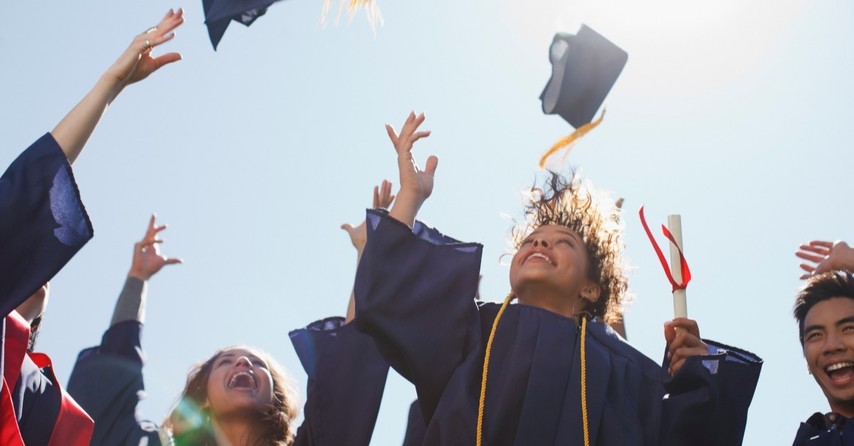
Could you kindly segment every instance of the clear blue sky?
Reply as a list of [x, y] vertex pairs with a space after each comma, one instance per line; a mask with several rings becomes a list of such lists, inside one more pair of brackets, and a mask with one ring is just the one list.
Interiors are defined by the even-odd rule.
[[[355, 254], [339, 224], [361, 221], [373, 185], [385, 177], [397, 181], [394, 153], [382, 127], [386, 121], [399, 125], [411, 109], [426, 111], [433, 136], [415, 146], [418, 159], [434, 153], [440, 158], [435, 193], [420, 213], [424, 220], [454, 237], [485, 244], [482, 298], [500, 301], [508, 290], [507, 269], [499, 263], [510, 224], [502, 215], [520, 216], [519, 192], [535, 179], [539, 154], [570, 129], [559, 117], [542, 115], [538, 97], [549, 76], [548, 46], [555, 31], [574, 32], [585, 22], [629, 52], [628, 64], [607, 100], [608, 113], [602, 125], [583, 140], [568, 158], [598, 185], [626, 198], [628, 257], [634, 267], [629, 284], [637, 299], [626, 313], [630, 342], [656, 360], [663, 352], [662, 323], [672, 316], [669, 288], [635, 215], [643, 203], [650, 221], [664, 223], [667, 213], [682, 213], [686, 253], [695, 277], [688, 290], [689, 310], [706, 337], [754, 351], [766, 361], [750, 413], [745, 444], [790, 444], [800, 420], [828, 405], [806, 370], [790, 311], [799, 276], [794, 250], [809, 238], [852, 240], [850, 119], [854, 114], [854, 6], [846, 1], [723, 0], [718, 2], [634, 1], [379, 1], [386, 23], [374, 36], [362, 13], [349, 25], [319, 27], [320, 0], [289, 0], [275, 4], [250, 29], [232, 23], [217, 52], [212, 51], [203, 23], [201, 3], [85, 1], [81, 2], [1, 2], [0, 15], [0, 164], [7, 165], [23, 148], [57, 123], [137, 34], [157, 22], [169, 7], [184, 6], [187, 17], [175, 40], [162, 49], [182, 51], [184, 60], [127, 89], [110, 109], [74, 168], [97, 235], [52, 282], [52, 297], [40, 344], [53, 357], [61, 378], [69, 375], [77, 351], [100, 341], [129, 265], [132, 244], [142, 236], [151, 211], [168, 225], [164, 253], [185, 258], [185, 264], [168, 268], [152, 280], [144, 345], [150, 359], [145, 370], [149, 396], [140, 409], [147, 418], [161, 420], [182, 387], [189, 366], [224, 345], [246, 343], [271, 351], [291, 372], [303, 393], [306, 380], [287, 338], [287, 331], [328, 315], [343, 313], [352, 283]], [[408, 383], [394, 376], [389, 383], [373, 444], [394, 446], [402, 441], [406, 407], [415, 395]]]

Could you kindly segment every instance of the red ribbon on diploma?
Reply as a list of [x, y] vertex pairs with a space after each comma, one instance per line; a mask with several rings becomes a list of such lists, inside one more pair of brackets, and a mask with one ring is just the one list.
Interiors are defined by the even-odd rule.
[[677, 283], [673, 277], [667, 261], [651, 232], [647, 224], [644, 214], [644, 209], [642, 205], [639, 212], [642, 225], [659, 259], [667, 277], [672, 286], [672, 291], [681, 290], [686, 289], [691, 277], [690, 269], [680, 247], [679, 247], [671, 233], [666, 226], [662, 224], [662, 231], [666, 238], [675, 246], [679, 253], [682, 283]]

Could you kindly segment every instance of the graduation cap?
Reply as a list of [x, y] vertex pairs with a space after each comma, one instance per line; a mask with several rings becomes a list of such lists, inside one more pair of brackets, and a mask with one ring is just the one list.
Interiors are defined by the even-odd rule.
[[540, 97], [544, 113], [559, 115], [577, 130], [559, 141], [541, 158], [540, 165], [554, 152], [573, 143], [601, 122], [604, 112], [596, 121], [592, 120], [619, 76], [628, 59], [629, 54], [586, 25], [582, 25], [577, 35], [562, 33], [555, 34], [549, 52], [549, 56], [552, 66], [552, 75]]
[[215, 51], [230, 22], [233, 20], [241, 23], [248, 27], [258, 18], [266, 13], [268, 6], [280, 0], [203, 0], [203, 5], [209, 36]]

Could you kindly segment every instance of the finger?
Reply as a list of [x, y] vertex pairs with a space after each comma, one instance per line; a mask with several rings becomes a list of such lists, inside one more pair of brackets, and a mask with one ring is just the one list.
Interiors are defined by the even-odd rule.
[[699, 339], [700, 334], [697, 322], [695, 320], [687, 318], [675, 318], [668, 323], [676, 328], [681, 328], [685, 330], [689, 333]]
[[378, 186], [374, 186], [373, 191], [373, 195], [372, 208], [376, 209], [380, 207], [380, 194]]
[[411, 135], [417, 128], [420, 123], [418, 120], [419, 116], [416, 115], [414, 111], [412, 111], [407, 118], [401, 130], [400, 135], [405, 136]]
[[182, 60], [182, 57], [180, 53], [176, 53], [168, 53], [156, 58], [153, 60], [154, 64], [154, 71], [166, 65]]
[[153, 231], [155, 234], [167, 229], [168, 225], [162, 225], [154, 228], [154, 231]]
[[801, 245], [799, 248], [801, 252], [806, 251], [822, 255], [827, 255], [831, 249], [826, 247], [807, 245]]
[[675, 338], [675, 328], [668, 323], [664, 323], [664, 335], [666, 342], [668, 345], [672, 344]]
[[341, 229], [349, 233], [352, 232], [353, 228], [353, 226], [347, 223], [340, 225], [340, 227]]
[[432, 131], [421, 131], [413, 134], [410, 138], [411, 142], [413, 143], [417, 141], [422, 138], [430, 136], [431, 132]]
[[820, 263], [826, 257], [817, 255], [807, 253], [802, 251], [796, 253], [797, 257], [817, 263]]
[[425, 171], [432, 176], [433, 175], [434, 175], [438, 165], [438, 157], [432, 155], [427, 159], [425, 167]]
[[183, 263], [183, 260], [179, 258], [168, 258], [164, 261], [166, 265], [179, 264]]
[[810, 241], [809, 244], [811, 246], [818, 246], [828, 248], [832, 248], [833, 244], [832, 242], [820, 240], [813, 240], [815, 241]]
[[801, 263], [800, 266], [801, 270], [802, 269], [811, 275], [811, 274], [815, 272], [815, 267], [809, 264], [803, 263]]
[[398, 138], [397, 134], [394, 129], [390, 124], [385, 124], [386, 129], [390, 139], [394, 146], [396, 150], [397, 148], [399, 139]]

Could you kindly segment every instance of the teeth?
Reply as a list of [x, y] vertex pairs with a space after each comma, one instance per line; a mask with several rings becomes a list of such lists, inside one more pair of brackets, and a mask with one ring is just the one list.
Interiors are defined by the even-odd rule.
[[826, 369], [827, 372], [830, 372], [838, 370], [847, 367], [854, 367], [854, 363], [848, 362], [840, 362], [842, 363], [838, 363], [828, 366]]
[[536, 252], [532, 254], [526, 259], [526, 261], [534, 257], [540, 258], [545, 260], [550, 264], [552, 264], [551, 260], [546, 256], [540, 253], [536, 253]]
[[239, 372], [232, 377], [229, 382], [228, 385], [229, 388], [233, 388], [237, 383], [239, 378], [246, 376], [252, 384], [252, 388], [256, 386], [255, 380], [253, 375], [249, 373], [245, 372]]

